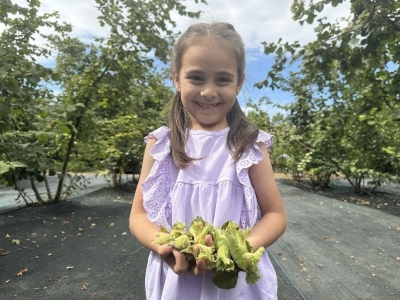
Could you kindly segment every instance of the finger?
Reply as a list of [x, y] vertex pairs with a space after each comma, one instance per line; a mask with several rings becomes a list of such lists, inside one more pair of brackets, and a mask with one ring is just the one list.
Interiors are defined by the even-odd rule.
[[214, 246], [214, 242], [211, 235], [209, 234], [207, 235], [206, 235], [205, 239], [206, 245], [210, 247], [213, 246]]
[[170, 246], [166, 244], [165, 244], [158, 247], [157, 251], [160, 257], [164, 260], [172, 253], [173, 247]]
[[206, 269], [206, 265], [205, 260], [201, 259], [197, 259], [199, 260], [196, 260], [196, 265], [194, 269], [193, 270], [194, 275], [197, 276], [202, 276], [204, 273]]
[[185, 272], [188, 268], [188, 266], [185, 255], [178, 250], [174, 248], [172, 249], [172, 253], [175, 259], [175, 264], [173, 267], [174, 272], [178, 274]]

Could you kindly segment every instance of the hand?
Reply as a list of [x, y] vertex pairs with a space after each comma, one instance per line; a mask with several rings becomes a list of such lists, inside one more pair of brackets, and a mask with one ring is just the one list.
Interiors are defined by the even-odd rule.
[[[203, 259], [196, 259], [196, 264], [197, 265], [189, 266], [188, 271], [193, 273], [196, 276], [202, 276], [207, 269], [206, 261]], [[214, 243], [211, 235], [209, 233], [205, 238], [205, 242], [207, 246], [214, 246]]]
[[161, 259], [165, 261], [176, 274], [181, 274], [187, 271], [188, 269], [188, 263], [187, 263], [185, 255], [175, 248], [166, 244], [162, 245], [160, 245], [157, 251]]
[[[181, 274], [187, 271], [194, 274], [196, 276], [202, 276], [207, 269], [206, 262], [204, 259], [197, 259], [195, 265], [188, 264], [185, 254], [180, 252], [180, 251], [173, 247], [167, 244], [163, 244], [165, 245], [160, 245], [157, 251], [161, 259], [165, 261], [176, 274]], [[210, 234], [205, 237], [205, 242], [207, 246], [213, 246], [214, 244], [213, 240]]]

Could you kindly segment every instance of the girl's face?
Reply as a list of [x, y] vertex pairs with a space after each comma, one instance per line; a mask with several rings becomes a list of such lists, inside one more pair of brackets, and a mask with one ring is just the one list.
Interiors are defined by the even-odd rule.
[[235, 102], [236, 96], [240, 91], [243, 82], [243, 78], [239, 78], [237, 68], [237, 63], [233, 56], [222, 45], [218, 45], [212, 41], [190, 46], [182, 56], [181, 70], [174, 72], [174, 81], [176, 88], [181, 94], [182, 103], [189, 115], [192, 125], [191, 129], [198, 130], [218, 131], [228, 127], [226, 116], [233, 106]]

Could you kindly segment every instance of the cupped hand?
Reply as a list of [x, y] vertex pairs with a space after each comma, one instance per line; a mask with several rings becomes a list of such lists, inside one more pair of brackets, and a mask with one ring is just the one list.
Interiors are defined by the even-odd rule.
[[[185, 254], [181, 252], [175, 248], [166, 244], [160, 245], [157, 251], [161, 259], [167, 263], [173, 271], [177, 274], [181, 274], [187, 271], [197, 276], [202, 276], [207, 269], [206, 261], [203, 259], [196, 259], [196, 263], [192, 265], [193, 264], [188, 264]], [[211, 235], [206, 235], [205, 242], [207, 246], [215, 246]]]
[[[189, 268], [188, 271], [193, 273], [196, 276], [202, 276], [207, 269], [207, 267], [206, 260], [202, 259], [196, 259], [196, 265], [192, 267]], [[206, 234], [205, 241], [206, 245], [210, 247], [215, 245], [214, 244], [214, 243], [211, 235], [209, 233], [207, 236]]]
[[175, 248], [166, 244], [162, 245], [161, 244], [157, 251], [161, 259], [165, 261], [176, 274], [181, 274], [187, 271], [188, 269], [188, 263], [187, 263], [185, 255]]

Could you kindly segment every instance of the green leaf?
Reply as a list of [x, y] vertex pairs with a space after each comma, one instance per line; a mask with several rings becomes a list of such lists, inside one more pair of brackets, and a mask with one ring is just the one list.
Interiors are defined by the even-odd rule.
[[322, 31], [324, 28], [324, 24], [323, 26], [322, 24], [314, 28], [314, 32], [318, 32], [317, 33]]
[[31, 75], [28, 79], [29, 79], [29, 81], [35, 84], [35, 85], [39, 83], [41, 79], [39, 76], [35, 75]]
[[255, 271], [253, 270], [251, 270], [247, 272], [246, 279], [246, 283], [250, 284], [254, 284], [261, 278], [259, 274]]
[[58, 81], [62, 78], [61, 77], [59, 73], [54, 73], [51, 75], [51, 79], [54, 81]]
[[263, 88], [264, 85], [263, 82], [259, 82], [254, 85], [254, 86], [258, 88], [259, 89]]
[[379, 58], [374, 58], [370, 60], [369, 63], [370, 67], [374, 69], [382, 67], [381, 66], [381, 62]]
[[7, 82], [6, 80], [6, 86], [9, 91], [15, 94], [17, 94], [18, 93], [20, 88], [19, 89], [19, 84], [17, 80], [13, 78], [10, 77], [10, 79], [9, 77]]
[[8, 114], [10, 110], [10, 109], [9, 105], [7, 105], [4, 103], [0, 103], [0, 114], [7, 115], [8, 115]]
[[9, 164], [12, 169], [18, 168], [21, 167], [28, 167], [24, 164], [19, 162], [10, 162]]
[[365, 115], [359, 115], [359, 121], [362, 122], [365, 120], [366, 120], [367, 116]]
[[0, 161], [0, 175], [1, 175], [7, 172], [11, 169], [11, 166], [7, 163], [3, 161]]
[[314, 20], [314, 18], [317, 16], [314, 14], [309, 14], [308, 19], [307, 17], [306, 21], [308, 24], [312, 24]]
[[73, 132], [76, 134], [78, 133], [78, 130], [74, 125], [70, 124], [71, 127]]
[[61, 126], [60, 127], [60, 131], [65, 134], [69, 134], [70, 132], [70, 128], [68, 126], [64, 125], [63, 125]]
[[0, 161], [0, 175], [1, 175], [13, 169], [21, 167], [28, 167], [24, 164], [19, 162], [9, 162], [7, 163], [3, 161]]
[[322, 2], [320, 2], [316, 4], [315, 7], [318, 12], [322, 12], [324, 8], [324, 3]]
[[236, 287], [237, 282], [238, 278], [238, 273], [237, 271], [233, 271], [227, 272], [225, 271], [221, 271], [216, 273], [214, 277], [212, 278], [212, 282], [218, 287], [222, 289], [230, 289]]
[[43, 143], [48, 141], [48, 135], [47, 135], [44, 133], [40, 133], [37, 137], [39, 141]]

